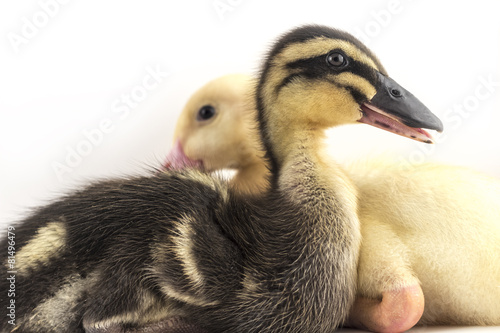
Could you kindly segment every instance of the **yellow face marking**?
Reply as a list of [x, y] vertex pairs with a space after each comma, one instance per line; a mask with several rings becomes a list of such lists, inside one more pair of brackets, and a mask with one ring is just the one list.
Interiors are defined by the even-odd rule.
[[[269, 108], [268, 125], [271, 129], [268, 134], [275, 148], [275, 157], [282, 160], [293, 152], [299, 140], [310, 145], [316, 142], [322, 136], [317, 130], [347, 124], [354, 123], [362, 116], [358, 104], [354, 99], [350, 91], [344, 88], [336, 86], [324, 79], [317, 80], [312, 83], [306, 78], [299, 78], [280, 92], [280, 96]], [[315, 134], [312, 138], [307, 132], [314, 129]], [[317, 150], [316, 146], [308, 146], [311, 152]], [[279, 115], [276, 110], [280, 110]], [[294, 135], [289, 134], [293, 131]]]
[[350, 72], [345, 72], [335, 75], [328, 75], [327, 78], [333, 81], [342, 85], [347, 86], [353, 87], [357, 89], [370, 99], [376, 94], [376, 89], [369, 81], [362, 77], [358, 75], [354, 74]]
[[28, 270], [47, 263], [62, 250], [66, 243], [66, 229], [63, 222], [51, 222], [39, 229], [34, 237], [16, 253], [16, 263], [18, 274], [24, 274]]
[[280, 63], [285, 64], [293, 62], [302, 59], [310, 58], [322, 55], [333, 49], [339, 49], [345, 52], [347, 56], [355, 60], [363, 63], [377, 70], [380, 70], [373, 60], [373, 59], [353, 44], [347, 41], [339, 39], [332, 39], [325, 37], [317, 37], [303, 42], [291, 44], [291, 45], [285, 48], [274, 58], [274, 64]]

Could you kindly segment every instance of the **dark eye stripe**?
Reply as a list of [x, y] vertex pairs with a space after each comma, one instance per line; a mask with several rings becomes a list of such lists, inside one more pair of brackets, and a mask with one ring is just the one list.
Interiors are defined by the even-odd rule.
[[[284, 79], [281, 82], [275, 89], [276, 94], [284, 87], [291, 83], [294, 79], [302, 77], [309, 79], [322, 79], [327, 75], [336, 71], [326, 64], [326, 54], [306, 59], [301, 59], [287, 64], [286, 67], [293, 70], [301, 70], [289, 75]], [[339, 69], [336, 73], [349, 72], [364, 78], [373, 86], [377, 86], [377, 79], [375, 69], [361, 62], [349, 58], [349, 64], [347, 67]], [[354, 91], [353, 95], [357, 102], [362, 94], [359, 90], [353, 87], [342, 86], [342, 87], [352, 89], [349, 91]], [[333, 80], [329, 82], [336, 84]]]
[[343, 84], [339, 84], [339, 83], [332, 79], [328, 79], [328, 82], [340, 88], [342, 88], [348, 90], [356, 102], [356, 103], [361, 104], [367, 101], [367, 97], [357, 88], [356, 87]]
[[[287, 68], [292, 69], [298, 69], [303, 70], [300, 72], [310, 72], [311, 74], [314, 72], [318, 73], [319, 76], [322, 76], [331, 70], [335, 70], [330, 67], [326, 64], [326, 60], [327, 54], [305, 59], [300, 59], [293, 62], [286, 64]], [[377, 78], [375, 74], [375, 69], [368, 65], [362, 62], [349, 58], [348, 57], [349, 65], [344, 68], [340, 68], [339, 71], [344, 71], [351, 72], [364, 78], [368, 80], [372, 85], [376, 85], [377, 81]]]

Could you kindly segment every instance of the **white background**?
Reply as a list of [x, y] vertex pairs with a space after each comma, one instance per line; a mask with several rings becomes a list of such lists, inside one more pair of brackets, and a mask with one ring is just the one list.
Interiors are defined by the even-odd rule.
[[[30, 206], [40, 204], [92, 179], [142, 173], [149, 166], [158, 166], [169, 150], [177, 117], [189, 95], [211, 78], [234, 72], [256, 73], [263, 55], [278, 35], [297, 25], [308, 23], [324, 24], [346, 30], [358, 36], [374, 50], [392, 77], [413, 93], [444, 121], [445, 129], [438, 145], [428, 146], [363, 125], [345, 127], [331, 132], [332, 150], [342, 162], [389, 152], [398, 160], [412, 162], [431, 160], [469, 166], [500, 178], [500, 145], [498, 126], [500, 118], [500, 23], [498, 1], [392, 1], [388, 0], [366, 1], [311, 0], [305, 1], [225, 0], [173, 1], [151, 0], [139, 1], [53, 0], [25, 1], [0, 3], [0, 224], [5, 226], [22, 217]], [[133, 107], [126, 107], [121, 98], [131, 94], [142, 100]], [[157, 85], [147, 77], [152, 69], [162, 72]], [[100, 136], [95, 131], [104, 120], [111, 128]], [[77, 159], [68, 152], [79, 150], [85, 154]], [[54, 165], [67, 167], [57, 175]], [[84, 135], [94, 133], [92, 144]], [[142, 87], [145, 79], [150, 90]]]

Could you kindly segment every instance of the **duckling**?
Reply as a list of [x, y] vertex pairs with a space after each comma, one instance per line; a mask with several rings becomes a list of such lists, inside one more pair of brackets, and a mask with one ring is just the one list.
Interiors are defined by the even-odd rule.
[[254, 120], [255, 114], [255, 103], [250, 92], [254, 88], [255, 82], [250, 76], [242, 74], [232, 74], [216, 79], [205, 85], [193, 94], [185, 106], [178, 119], [174, 135], [176, 139], [170, 152], [166, 159], [164, 167], [174, 169], [188, 167], [197, 167], [208, 172], [227, 168], [238, 170], [231, 180], [232, 185], [236, 191], [245, 194], [262, 193], [268, 189], [269, 185], [267, 168], [264, 162], [264, 153], [259, 138], [259, 134]]
[[[355, 187], [323, 148], [323, 133], [326, 128], [348, 123], [379, 121], [397, 132], [427, 140], [431, 136], [419, 127], [441, 130], [443, 125], [422, 103], [387, 76], [378, 59], [363, 45], [349, 34], [323, 26], [303, 26], [290, 31], [278, 39], [264, 61], [256, 91], [259, 129], [271, 168], [269, 189], [264, 196], [242, 196], [220, 179], [193, 169], [96, 182], [36, 211], [33, 215], [15, 227], [16, 243], [16, 288], [23, 291], [17, 294], [15, 326], [2, 323], [2, 331], [36, 332], [163, 332], [180, 318], [199, 331], [220, 332], [330, 332], [346, 321], [354, 300], [360, 235]], [[395, 89], [406, 98], [387, 96]], [[6, 279], [1, 279], [2, 290], [7, 290]], [[2, 292], [2, 305], [10, 302]]]
[[[500, 325], [500, 222], [500, 181], [465, 168], [427, 163], [411, 167], [396, 165], [380, 159], [352, 163], [345, 168], [347, 173], [358, 189], [362, 242], [360, 253], [357, 302], [351, 314], [351, 325], [376, 331], [386, 331], [405, 308], [408, 326], [417, 321], [423, 325]], [[219, 168], [236, 168], [237, 172], [232, 181], [236, 189], [242, 181], [246, 193], [262, 193], [266, 190], [260, 185], [268, 176], [265, 159], [256, 159], [262, 155], [254, 133], [252, 119], [248, 117], [242, 122], [241, 114], [256, 113], [246, 101], [252, 93], [249, 75], [242, 81], [242, 74], [234, 74], [213, 80], [197, 91], [187, 103], [177, 123], [174, 137], [177, 147], [187, 147], [184, 158], [188, 160], [194, 158], [204, 165], [212, 165], [216, 160]], [[209, 104], [213, 109], [213, 117], [218, 116], [218, 122], [209, 122], [197, 116]], [[238, 150], [241, 146], [257, 150], [253, 152]], [[237, 162], [224, 164], [227, 155]], [[223, 142], [224, 148], [220, 149], [214, 142]], [[218, 100], [226, 101], [223, 105]]]

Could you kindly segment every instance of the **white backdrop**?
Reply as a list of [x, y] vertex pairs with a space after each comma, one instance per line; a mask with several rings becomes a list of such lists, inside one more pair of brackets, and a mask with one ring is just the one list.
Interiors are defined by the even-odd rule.
[[394, 79], [411, 91], [443, 120], [446, 128], [437, 145], [429, 146], [363, 125], [347, 127], [331, 131], [332, 150], [342, 162], [388, 152], [409, 163], [434, 160], [473, 167], [500, 178], [500, 141], [497, 135], [500, 118], [500, 26], [498, 1], [469, 1], [393, 0], [361, 1], [316, 0], [300, 1], [228, 0], [170, 1], [24, 0], [0, 3], [0, 223], [4, 226], [23, 216], [28, 207], [42, 203], [92, 179], [144, 172], [145, 166], [159, 164], [169, 150], [176, 119], [189, 95], [207, 81], [220, 75], [235, 72], [255, 73], [259, 67], [260, 59], [278, 35], [297, 25], [308, 23], [324, 24], [346, 30], [356, 35], [373, 49]]

